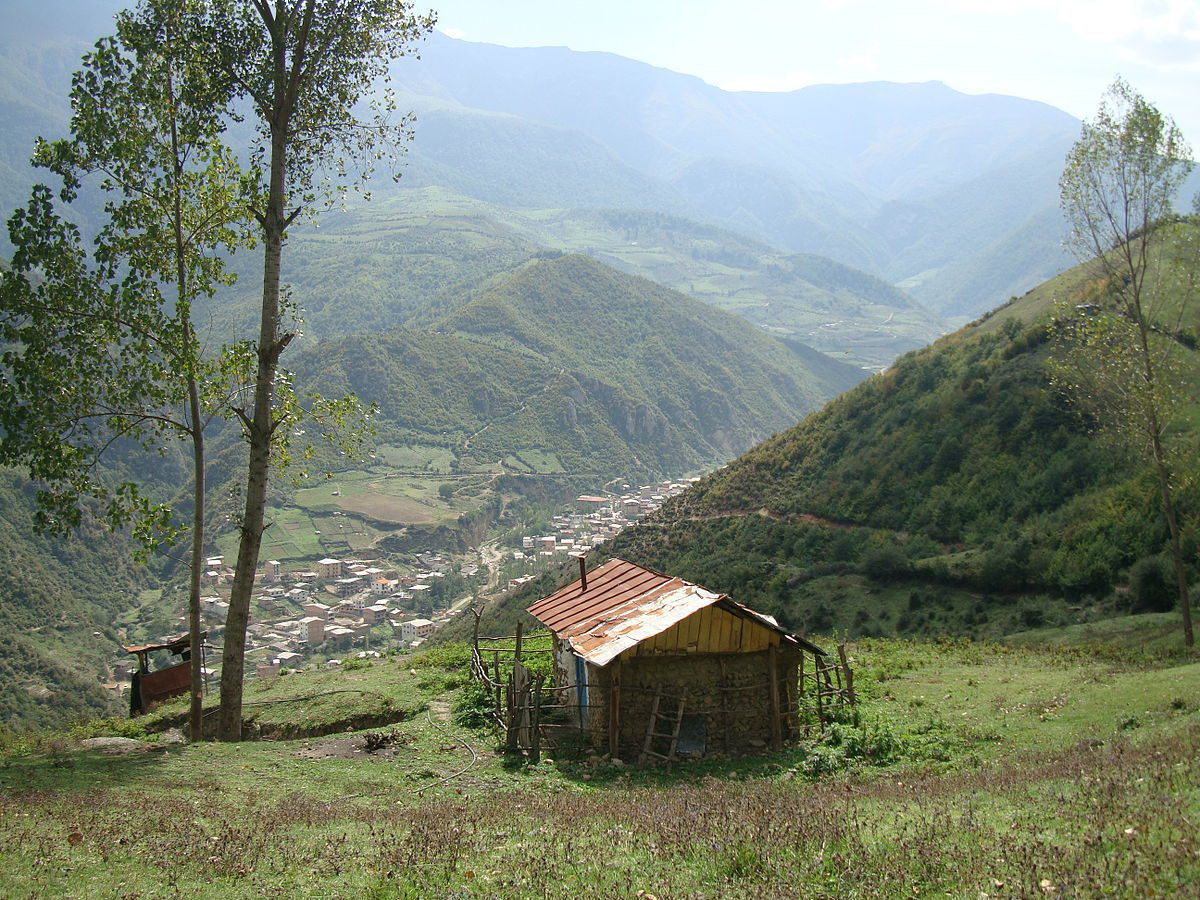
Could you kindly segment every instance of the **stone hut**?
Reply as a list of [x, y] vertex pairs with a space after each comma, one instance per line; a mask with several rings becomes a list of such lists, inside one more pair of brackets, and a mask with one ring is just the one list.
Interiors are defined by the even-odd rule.
[[824, 658], [822, 649], [780, 627], [772, 618], [697, 585], [617, 558], [587, 573], [580, 558], [581, 578], [530, 606], [529, 613], [554, 633], [555, 681], [561, 703], [597, 747], [624, 759], [652, 756], [697, 755], [710, 751], [739, 753], [779, 744], [798, 734], [798, 676], [805, 654]]

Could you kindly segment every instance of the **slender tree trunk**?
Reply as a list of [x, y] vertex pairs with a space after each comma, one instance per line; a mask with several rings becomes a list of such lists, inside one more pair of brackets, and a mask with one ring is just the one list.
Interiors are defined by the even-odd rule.
[[190, 318], [191, 312], [183, 214], [182, 182], [184, 173], [184, 161], [179, 141], [177, 112], [175, 108], [175, 84], [172, 69], [168, 61], [165, 86], [171, 107], [170, 129], [173, 169], [173, 202], [172, 219], [174, 235], [178, 308], [183, 341], [183, 362], [187, 366], [188, 414], [193, 453], [193, 513], [192, 546], [188, 597], [190, 680], [189, 736], [192, 741], [203, 739], [203, 655], [202, 651], [200, 586], [203, 558], [205, 519], [205, 468], [203, 427], [196, 374], [195, 337]]
[[[1170, 483], [1170, 471], [1162, 441], [1162, 428], [1154, 396], [1158, 374], [1150, 351], [1149, 336], [1141, 300], [1141, 281], [1135, 280], [1133, 284], [1132, 309], [1137, 323], [1144, 376], [1147, 390], [1147, 410], [1152, 453], [1160, 489], [1163, 511], [1168, 525], [1171, 550], [1183, 625], [1185, 647], [1194, 647], [1194, 634], [1192, 621], [1188, 581]], [[1136, 279], [1138, 274], [1136, 269], [1134, 275]]]
[[1188, 580], [1178, 524], [1170, 488], [1170, 474], [1166, 464], [1164, 450], [1156, 433], [1153, 440], [1156, 469], [1160, 487], [1163, 510], [1169, 529], [1171, 552], [1177, 585], [1178, 597], [1182, 618], [1185, 646], [1194, 647], [1194, 636]]
[[189, 377], [188, 390], [192, 432], [194, 472], [192, 553], [189, 592], [189, 644], [191, 667], [191, 689], [189, 722], [190, 740], [195, 741], [203, 740], [203, 659], [201, 629], [200, 583], [204, 557], [205, 495], [204, 440], [200, 417], [201, 413], [197, 385], [194, 377]]
[[246, 630], [265, 521], [271, 443], [273, 430], [273, 390], [279, 358], [289, 338], [280, 334], [279, 295], [282, 245], [287, 224], [285, 213], [286, 130], [272, 122], [271, 168], [268, 201], [264, 217], [264, 283], [253, 412], [245, 426], [248, 432], [249, 452], [245, 501], [238, 555], [225, 629], [221, 683], [220, 739], [224, 741], [240, 741]]

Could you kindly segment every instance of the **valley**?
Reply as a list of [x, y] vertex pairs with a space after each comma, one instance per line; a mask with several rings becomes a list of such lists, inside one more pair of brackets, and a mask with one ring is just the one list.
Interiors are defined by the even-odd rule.
[[729, 9], [448, 4], [434, 13], [394, 0], [46, 0], [0, 12], [0, 19], [0, 493], [0, 895], [7, 897], [964, 897], [1191, 897], [1200, 881], [1200, 661], [1191, 624], [1200, 567], [1200, 192], [1190, 150], [1172, 120], [1121, 76], [1110, 82], [1094, 120], [1052, 104], [1117, 60], [1162, 88], [1196, 36], [1177, 4], [1135, 8], [1112, 34], [1076, 23], [1077, 11], [826, 4]]

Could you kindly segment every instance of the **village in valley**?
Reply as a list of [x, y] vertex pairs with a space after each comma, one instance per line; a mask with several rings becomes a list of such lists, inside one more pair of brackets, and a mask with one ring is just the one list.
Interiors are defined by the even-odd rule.
[[[425, 550], [401, 562], [388, 559], [326, 557], [314, 560], [266, 561], [258, 573], [247, 635], [247, 675], [266, 677], [316, 665], [336, 669], [347, 656], [365, 657], [418, 648], [434, 633], [479, 598], [525, 584], [555, 564], [590, 552], [700, 479], [694, 478], [634, 486], [623, 484], [621, 493], [583, 494], [533, 535], [514, 530], [497, 541], [458, 555]], [[219, 676], [220, 642], [228, 609], [234, 566], [223, 555], [206, 558], [201, 612], [206, 631], [204, 672], [209, 681]], [[114, 680], [106, 685], [112, 692], [125, 693], [138, 662], [125, 654], [113, 664]], [[186, 633], [186, 615], [178, 618], [179, 631]], [[174, 638], [162, 637], [161, 645], [169, 644]]]

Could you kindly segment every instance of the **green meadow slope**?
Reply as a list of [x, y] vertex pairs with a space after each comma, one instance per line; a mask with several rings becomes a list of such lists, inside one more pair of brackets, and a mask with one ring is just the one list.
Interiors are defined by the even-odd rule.
[[[531, 766], [498, 753], [499, 735], [478, 724], [481, 692], [470, 685], [464, 644], [252, 683], [245, 708], [258, 742], [177, 744], [153, 732], [186, 715], [178, 703], [147, 722], [97, 722], [71, 733], [0, 740], [0, 879], [11, 896], [374, 897], [663, 897], [1188, 896], [1200, 875], [1194, 823], [1199, 814], [1200, 664], [1154, 663], [1135, 653], [1107, 654], [967, 643], [870, 640], [848, 645], [860, 702], [855, 714], [775, 751], [735, 759], [717, 755], [664, 768], [621, 765], [564, 747]], [[115, 741], [82, 743], [98, 735], [125, 735]]]

